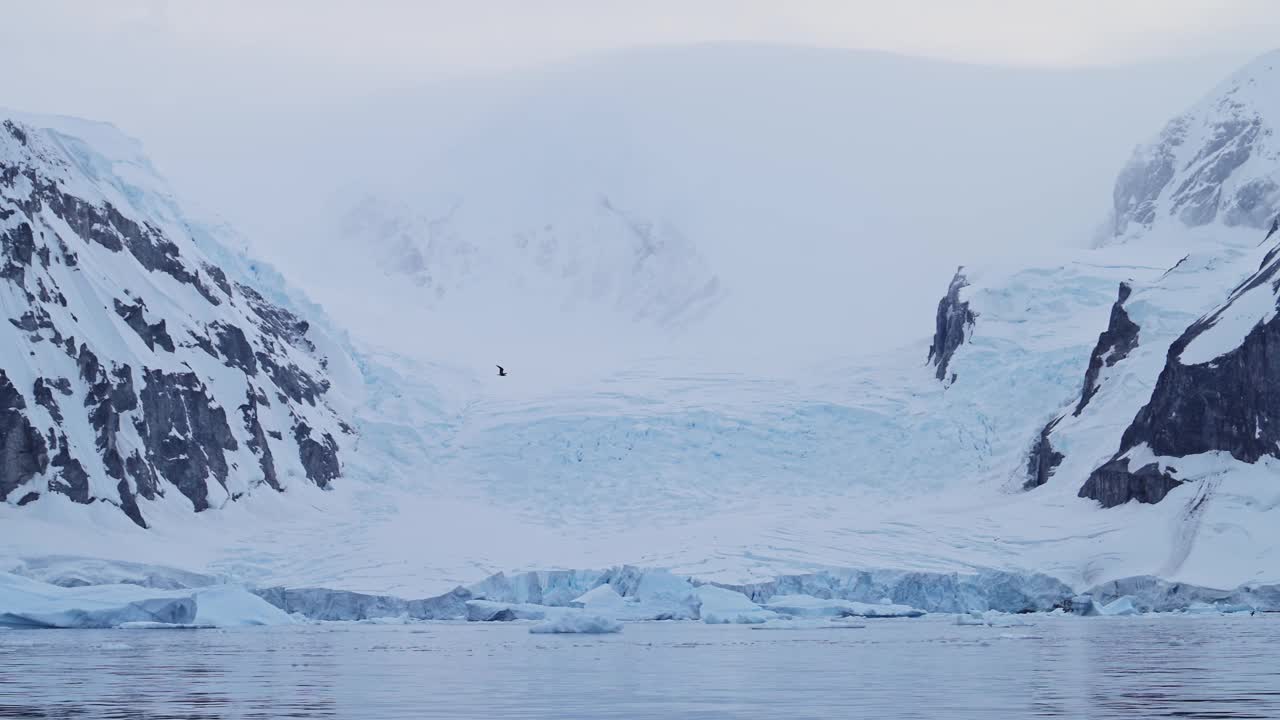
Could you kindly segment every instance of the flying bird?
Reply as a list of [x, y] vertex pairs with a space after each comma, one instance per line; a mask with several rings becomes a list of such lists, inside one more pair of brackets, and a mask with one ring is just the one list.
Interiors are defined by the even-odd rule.
[[498, 372], [498, 376], [503, 377], [508, 375], [504, 368], [500, 365], [496, 365]]

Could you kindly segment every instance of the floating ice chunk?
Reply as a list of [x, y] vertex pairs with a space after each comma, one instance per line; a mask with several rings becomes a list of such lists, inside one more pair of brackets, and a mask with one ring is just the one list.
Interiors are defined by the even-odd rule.
[[196, 613], [194, 625], [225, 628], [230, 627], [285, 625], [296, 622], [292, 616], [241, 587], [228, 585], [219, 585], [195, 590]]
[[836, 599], [826, 599], [803, 595], [787, 595], [773, 598], [763, 607], [781, 614], [798, 617], [863, 617], [872, 618], [917, 617], [927, 614], [922, 610], [904, 605], [866, 603]]
[[135, 646], [120, 642], [105, 642], [94, 645], [92, 649], [100, 651], [125, 651], [134, 650]]
[[592, 589], [574, 599], [569, 603], [570, 607], [585, 609], [589, 611], [606, 614], [611, 617], [618, 617], [633, 609], [638, 602], [635, 598], [630, 599], [624, 598], [609, 584], [603, 584]]
[[709, 585], [704, 585], [696, 588], [694, 592], [700, 603], [700, 616], [705, 624], [759, 624], [778, 617], [775, 612], [763, 608], [739, 592]]
[[567, 634], [572, 633], [595, 634], [621, 633], [622, 625], [617, 621], [601, 615], [585, 612], [562, 612], [556, 616], [530, 628], [528, 632], [536, 634]]
[[1108, 616], [1128, 616], [1141, 614], [1135, 606], [1132, 597], [1124, 596], [1096, 609], [1099, 615]]
[[0, 624], [17, 627], [106, 628], [139, 625], [225, 627], [290, 623], [293, 619], [243, 588], [229, 586], [213, 586], [197, 590], [159, 590], [125, 584], [62, 587], [7, 573], [0, 573]]
[[693, 586], [687, 578], [677, 576], [665, 570], [644, 571], [634, 592], [629, 595], [638, 599], [638, 606], [644, 619], [662, 620], [667, 619], [698, 619], [699, 602]]

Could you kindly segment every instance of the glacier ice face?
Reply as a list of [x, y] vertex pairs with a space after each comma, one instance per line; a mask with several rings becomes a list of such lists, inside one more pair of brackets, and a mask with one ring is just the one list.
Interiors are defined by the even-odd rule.
[[919, 617], [927, 613], [922, 610], [905, 605], [886, 603], [876, 604], [829, 598], [816, 598], [805, 595], [788, 595], [771, 598], [764, 608], [782, 615], [805, 618], [836, 617], [888, 618], [897, 617]]
[[1073, 595], [1070, 588], [1057, 579], [1045, 575], [989, 571], [971, 574], [914, 572], [883, 570], [856, 571], [848, 570], [781, 577], [769, 582], [740, 586], [741, 591], [748, 597], [770, 608], [777, 597], [802, 596], [839, 601], [851, 601], [868, 605], [879, 605], [886, 597], [893, 603], [930, 612], [964, 612], [994, 610], [1009, 612], [1027, 612], [1046, 611], [1062, 606], [1064, 600]]
[[296, 613], [313, 620], [330, 621], [355, 621], [402, 617], [415, 620], [459, 619], [467, 616], [467, 603], [473, 596], [470, 591], [460, 588], [436, 597], [408, 600], [392, 596], [368, 594], [321, 588], [295, 588], [273, 587], [253, 591], [268, 603], [290, 614]]
[[[954, 281], [935, 320], [934, 367], [925, 366], [925, 343], [865, 360], [829, 362], [806, 377], [751, 376], [737, 368], [688, 367], [684, 358], [638, 363], [553, 388], [485, 384], [471, 375], [383, 355], [358, 355], [270, 270], [231, 251], [223, 229], [188, 223], [136, 155], [30, 123], [0, 135], [10, 171], [0, 192], [0, 233], [5, 233], [0, 305], [8, 315], [0, 388], [0, 534], [28, 554], [103, 552], [212, 572], [249, 571], [276, 605], [330, 618], [465, 615], [467, 600], [562, 608], [604, 583], [628, 603], [652, 606], [652, 615], [698, 617], [697, 591], [634, 568], [496, 576], [456, 594], [441, 591], [480, 578], [480, 568], [595, 567], [659, 562], [684, 575], [740, 588], [757, 604], [786, 593], [872, 604], [884, 599], [936, 612], [1045, 610], [1105, 580], [1148, 573], [1227, 588], [1270, 568], [1280, 540], [1268, 515], [1270, 455], [1248, 462], [1269, 439], [1269, 409], [1222, 402], [1212, 413], [1218, 450], [1180, 457], [1193, 443], [1159, 444], [1203, 397], [1158, 391], [1170, 347], [1202, 316], [1216, 318], [1185, 347], [1169, 382], [1239, 395], [1239, 372], [1265, 377], [1256, 341], [1238, 366], [1230, 354], [1275, 307], [1268, 280], [1233, 291], [1260, 266], [1255, 212], [1266, 210], [1270, 135], [1230, 124], [1239, 107], [1209, 103], [1214, 118], [1169, 132], [1169, 180], [1159, 162], [1133, 176], [1156, 179], [1122, 193], [1131, 216], [1119, 243], [1018, 268], [972, 267]], [[1108, 471], [1149, 474], [1152, 485], [1105, 495], [1112, 506], [1142, 494], [1161, 505], [1103, 512], [1077, 493], [1109, 459], [1129, 464]], [[1144, 403], [1166, 408], [1145, 443], [1115, 453]], [[153, 527], [146, 543], [101, 519], [113, 506]], [[1251, 108], [1266, 99], [1248, 82], [1232, 95]], [[102, 536], [61, 532], [80, 525], [105, 528]], [[902, 569], [813, 572], [843, 566]]]

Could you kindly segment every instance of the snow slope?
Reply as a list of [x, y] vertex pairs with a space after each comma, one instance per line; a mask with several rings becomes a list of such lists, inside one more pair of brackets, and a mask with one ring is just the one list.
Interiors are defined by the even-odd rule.
[[0, 409], [5, 440], [0, 472], [0, 499], [23, 505], [67, 502], [114, 504], [142, 528], [151, 512], [185, 512], [219, 506], [266, 487], [278, 491], [304, 484], [323, 488], [340, 473], [337, 440], [350, 432], [328, 401], [329, 367], [340, 373], [352, 363], [339, 343], [297, 316], [270, 277], [252, 262], [235, 256], [207, 230], [190, 224], [135, 142], [108, 126], [60, 118], [41, 118], [7, 113], [0, 122], [0, 228], [4, 254], [0, 283], [0, 310], [7, 320], [0, 329]]

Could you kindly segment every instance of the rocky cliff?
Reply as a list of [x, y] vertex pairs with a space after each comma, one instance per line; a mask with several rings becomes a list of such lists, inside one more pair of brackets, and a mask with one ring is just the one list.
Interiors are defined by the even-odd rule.
[[300, 481], [326, 487], [341, 475], [340, 453], [347, 426], [326, 401], [328, 357], [317, 351], [310, 323], [290, 309], [267, 299], [241, 269], [221, 264], [230, 255], [184, 215], [133, 142], [108, 126], [62, 119], [15, 116], [0, 121], [0, 313], [7, 321], [0, 324], [0, 501], [26, 505], [54, 495], [78, 503], [111, 503], [144, 528], [151, 503], [182, 501], [197, 513], [262, 490], [283, 491]]

